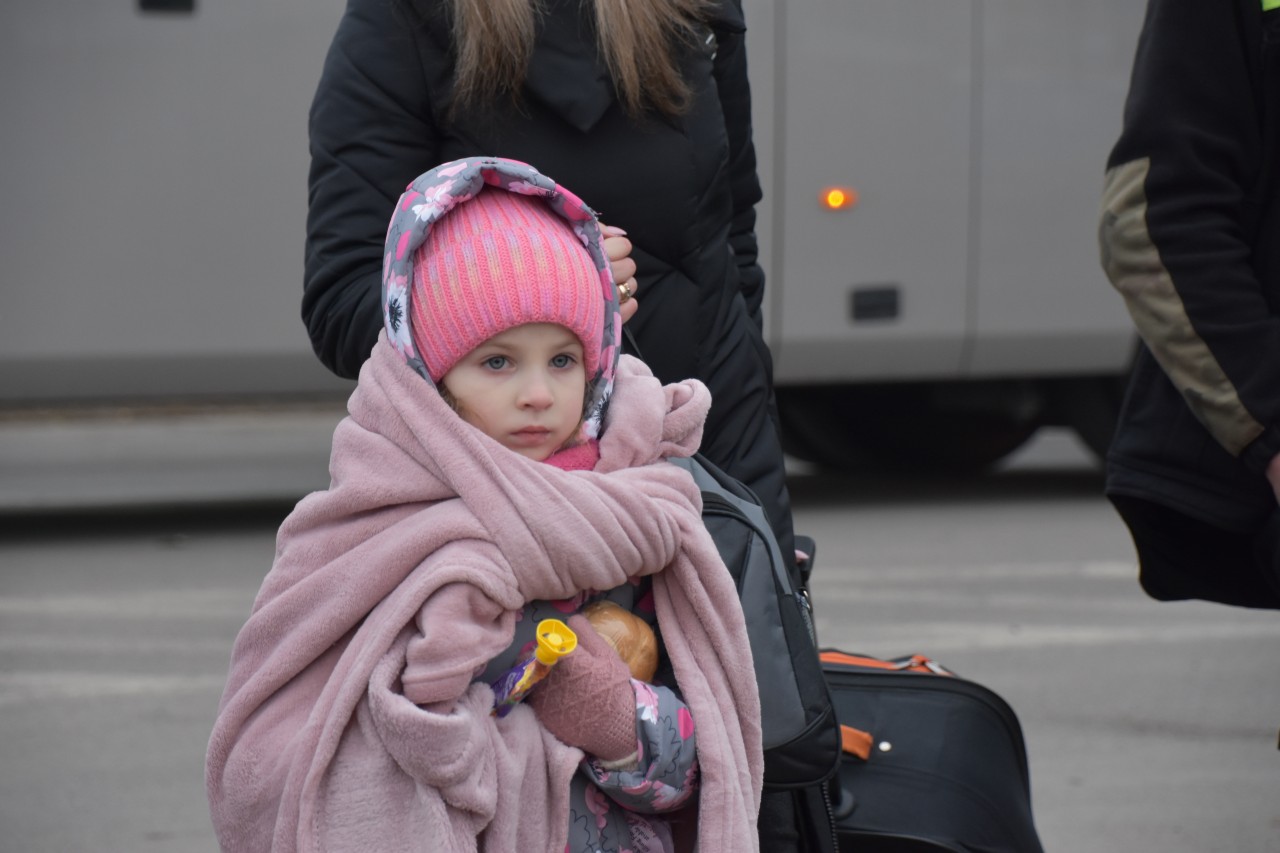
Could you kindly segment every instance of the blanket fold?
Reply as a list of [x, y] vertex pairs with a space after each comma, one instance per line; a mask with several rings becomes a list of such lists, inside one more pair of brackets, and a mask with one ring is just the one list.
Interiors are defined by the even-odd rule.
[[[305, 497], [279, 529], [276, 558], [235, 645], [227, 683], [208, 748], [206, 779], [215, 829], [224, 850], [320, 850], [563, 851], [567, 826], [569, 781], [582, 754], [549, 736], [525, 706], [500, 719], [490, 716], [492, 692], [468, 676], [507, 647], [513, 635], [514, 616], [529, 600], [566, 598], [582, 589], [606, 589], [651, 573], [659, 622], [682, 694], [699, 729], [699, 837], [702, 850], [754, 850], [762, 768], [758, 695], [737, 593], [700, 519], [700, 494], [687, 473], [661, 460], [695, 451], [710, 398], [701, 383], [661, 386], [639, 361], [622, 358], [595, 471], [565, 471], [514, 454], [461, 420], [382, 339], [364, 367], [346, 418], [334, 432], [330, 489]], [[420, 617], [460, 609], [456, 642], [410, 652], [423, 637]]]

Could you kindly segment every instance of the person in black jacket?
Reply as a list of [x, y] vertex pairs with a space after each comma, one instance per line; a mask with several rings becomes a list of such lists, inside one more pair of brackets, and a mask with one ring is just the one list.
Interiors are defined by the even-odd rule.
[[410, 179], [442, 162], [470, 155], [497, 155], [529, 163], [570, 183], [605, 222], [623, 228], [631, 242], [640, 293], [638, 313], [628, 324], [645, 360], [664, 383], [694, 377], [708, 384], [714, 398], [702, 450], [711, 461], [752, 487], [765, 505], [784, 556], [793, 554], [792, 524], [772, 389], [772, 360], [762, 336], [763, 272], [758, 262], [754, 206], [761, 197], [752, 138], [742, 13], [737, 0], [647, 0], [653, 23], [647, 36], [639, 24], [605, 20], [606, 32], [638, 31], [629, 52], [613, 43], [597, 44], [595, 15], [636, 13], [618, 0], [573, 0], [549, 0], [536, 17], [525, 0], [350, 0], [329, 50], [310, 114], [311, 164], [303, 316], [319, 359], [339, 376], [355, 377], [379, 331], [378, 287], [384, 231], [392, 205]]
[[1247, 607], [1280, 608], [1280, 270], [1280, 197], [1276, 179], [1280, 160], [1280, 11], [1271, 0], [1206, 3], [1195, 0], [1149, 0], [1119, 138], [1107, 164], [1100, 237], [1104, 270], [1126, 302], [1143, 342], [1108, 459], [1106, 492], [1134, 535], [1142, 587], [1159, 600], [1202, 599]]

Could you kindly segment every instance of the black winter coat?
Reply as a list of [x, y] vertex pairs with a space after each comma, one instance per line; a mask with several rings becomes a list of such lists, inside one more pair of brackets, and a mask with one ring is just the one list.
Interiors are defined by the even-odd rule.
[[1125, 111], [1123, 132], [1108, 161], [1101, 234], [1105, 271], [1124, 297], [1144, 342], [1109, 458], [1108, 492], [1156, 502], [1226, 530], [1243, 531], [1257, 527], [1276, 507], [1276, 499], [1262, 472], [1280, 449], [1280, 240], [1280, 55], [1280, 9], [1264, 12], [1258, 0], [1205, 3], [1194, 0], [1150, 0]]
[[550, 0], [542, 17], [521, 101], [460, 118], [447, 117], [453, 72], [448, 4], [437, 0], [350, 0], [329, 51], [310, 115], [311, 165], [303, 316], [318, 357], [336, 374], [354, 378], [381, 329], [379, 298], [383, 242], [392, 207], [409, 180], [441, 162], [472, 155], [497, 155], [527, 162], [581, 196], [608, 223], [626, 229], [638, 268], [639, 312], [627, 325], [656, 375], [666, 383], [696, 376], [714, 395], [702, 449], [712, 461], [755, 489], [767, 508], [785, 555], [793, 553], [790, 511], [772, 394], [772, 362], [760, 330], [764, 277], [757, 260], [754, 206], [761, 198], [752, 139], [743, 22], [738, 2], [720, 4], [707, 28], [705, 42], [683, 56], [685, 78], [693, 88], [692, 109], [675, 121], [654, 116], [640, 123], [627, 118], [597, 57], [590, 14], [577, 0]]
[[1111, 281], [1123, 295], [1143, 342], [1108, 459], [1106, 489], [1135, 535], [1144, 587], [1157, 598], [1200, 598], [1247, 606], [1280, 607], [1280, 510], [1264, 471], [1280, 450], [1280, 240], [1280, 57], [1280, 8], [1257, 0], [1149, 0], [1124, 116], [1124, 129], [1108, 161], [1100, 235], [1104, 266]]

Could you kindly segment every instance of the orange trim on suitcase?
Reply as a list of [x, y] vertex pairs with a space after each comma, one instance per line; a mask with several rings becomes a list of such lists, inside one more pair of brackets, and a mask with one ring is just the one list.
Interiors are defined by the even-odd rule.
[[852, 654], [828, 649], [820, 652], [820, 658], [823, 663], [857, 666], [884, 670], [916, 672], [950, 676], [954, 674], [927, 656], [917, 654], [903, 659], [888, 661], [866, 656]]
[[842, 724], [840, 725], [842, 750], [846, 753], [853, 755], [865, 761], [869, 760], [872, 748], [873, 738], [869, 732]]

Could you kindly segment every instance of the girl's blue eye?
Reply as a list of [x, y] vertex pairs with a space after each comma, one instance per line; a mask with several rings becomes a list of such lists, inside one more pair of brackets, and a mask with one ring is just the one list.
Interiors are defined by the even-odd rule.
[[492, 370], [500, 370], [507, 364], [507, 357], [498, 355], [500, 356], [492, 356], [484, 360], [483, 365], [485, 367]]
[[567, 354], [561, 354], [553, 357], [551, 365], [556, 368], [566, 368], [572, 366], [575, 362], [574, 356]]

